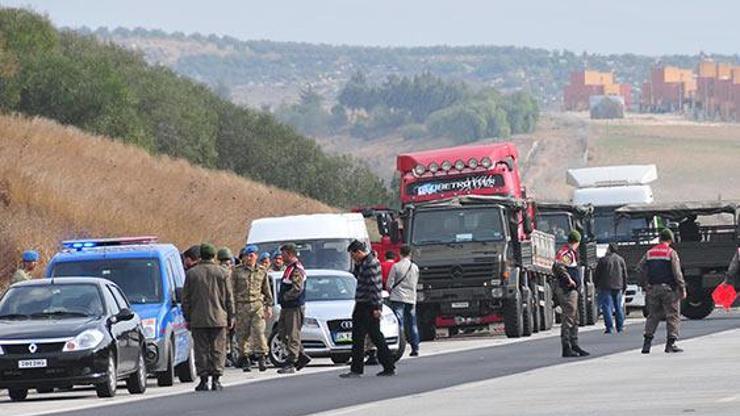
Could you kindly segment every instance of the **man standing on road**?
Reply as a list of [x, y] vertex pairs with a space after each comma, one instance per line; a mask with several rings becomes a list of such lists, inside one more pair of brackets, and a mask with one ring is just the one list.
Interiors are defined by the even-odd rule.
[[11, 284], [13, 284], [33, 279], [32, 273], [36, 269], [39, 259], [39, 255], [37, 251], [29, 250], [22, 253], [22, 267], [17, 270], [13, 275], [11, 280]]
[[616, 318], [616, 332], [622, 332], [624, 320], [624, 308], [623, 301], [626, 288], [627, 278], [627, 269], [625, 261], [617, 252], [617, 245], [614, 243], [610, 243], [607, 250], [607, 254], [600, 259], [595, 270], [596, 285], [600, 307], [604, 318], [605, 328], [605, 333], [612, 333], [613, 328], [612, 315], [614, 314]]
[[265, 334], [266, 322], [272, 315], [272, 307], [273, 301], [268, 274], [266, 269], [257, 263], [257, 257], [258, 247], [254, 245], [248, 245], [242, 252], [242, 263], [234, 269], [233, 280], [237, 319], [236, 324], [237, 344], [240, 358], [239, 365], [245, 373], [251, 371], [251, 363], [250, 358], [253, 354], [257, 356], [259, 371], [266, 371], [265, 355], [269, 352]]
[[661, 320], [665, 318], [667, 334], [666, 353], [676, 353], [684, 351], [675, 344], [679, 335], [680, 314], [680, 301], [686, 298], [687, 294], [678, 254], [669, 246], [674, 240], [673, 233], [668, 229], [662, 229], [659, 235], [659, 244], [648, 250], [638, 264], [638, 268], [641, 272], [641, 282], [647, 294], [648, 315], [645, 325], [644, 342], [642, 350], [643, 355], [650, 353], [651, 345], [654, 334]]
[[[223, 247], [218, 250], [217, 255], [218, 264], [226, 270], [229, 283], [233, 288], [233, 283], [232, 278], [234, 266], [234, 259], [231, 250], [227, 247]], [[226, 366], [231, 367], [236, 366], [235, 360], [236, 350], [234, 347], [234, 343], [235, 333], [234, 329], [230, 329], [227, 336], [227, 343]]]
[[183, 253], [183, 265], [186, 271], [197, 265], [200, 260], [200, 245], [193, 245]]
[[195, 391], [209, 391], [208, 381], [211, 376], [211, 388], [215, 392], [223, 389], [219, 379], [223, 373], [225, 364], [227, 333], [234, 325], [234, 307], [232, 289], [225, 270], [213, 261], [216, 254], [216, 248], [210, 244], [202, 244], [200, 248], [201, 259], [199, 263], [187, 271], [182, 294], [182, 307], [184, 317], [193, 337], [196, 369], [201, 381]]
[[364, 366], [363, 359], [365, 351], [365, 339], [368, 334], [376, 347], [378, 358], [384, 369], [378, 376], [395, 376], [395, 364], [386, 342], [385, 338], [380, 329], [380, 319], [382, 319], [382, 280], [380, 263], [374, 254], [370, 253], [363, 243], [357, 240], [353, 240], [348, 248], [355, 265], [353, 272], [357, 281], [357, 285], [355, 297], [355, 306], [352, 317], [353, 328], [352, 333], [352, 362], [350, 372], [339, 375], [343, 378], [354, 378], [359, 377], [363, 374]]
[[283, 274], [280, 284], [278, 299], [281, 308], [278, 326], [280, 338], [288, 352], [285, 366], [278, 370], [278, 374], [291, 374], [303, 368], [312, 360], [304, 353], [301, 338], [301, 331], [305, 315], [305, 287], [306, 273], [298, 257], [298, 250], [296, 245], [292, 243], [287, 243], [280, 248], [283, 257], [287, 262], [287, 266]]
[[419, 348], [419, 335], [416, 317], [415, 307], [416, 303], [416, 292], [419, 275], [419, 270], [417, 265], [410, 259], [411, 251], [409, 245], [404, 245], [400, 248], [401, 260], [393, 265], [389, 273], [387, 285], [390, 292], [389, 298], [391, 302], [391, 306], [399, 321], [400, 328], [401, 332], [408, 328], [409, 339], [412, 349], [410, 356], [418, 356]]
[[562, 352], [562, 357], [574, 357], [591, 355], [578, 345], [578, 305], [582, 281], [578, 270], [577, 257], [577, 252], [581, 239], [580, 233], [574, 230], [568, 236], [567, 243], [558, 250], [553, 266], [553, 270], [558, 283], [555, 290], [562, 312], [561, 334]]
[[381, 264], [383, 287], [390, 287], [387, 284], [388, 279], [391, 269], [396, 262], [396, 256], [394, 252], [389, 250], [385, 254], [385, 260]]

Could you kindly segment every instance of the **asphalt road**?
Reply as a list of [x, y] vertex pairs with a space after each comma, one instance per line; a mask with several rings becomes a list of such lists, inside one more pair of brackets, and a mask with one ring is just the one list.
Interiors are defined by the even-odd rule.
[[[101, 414], [120, 416], [139, 416], [155, 413], [159, 416], [222, 415], [306, 415], [395, 398], [410, 397], [435, 390], [507, 376], [577, 360], [598, 360], [606, 356], [633, 350], [637, 360], [642, 340], [641, 325], [630, 325], [622, 335], [606, 335], [597, 330], [581, 334], [581, 345], [593, 354], [587, 359], [564, 359], [560, 357], [559, 339], [554, 337], [419, 358], [402, 360], [398, 367], [398, 376], [390, 378], [375, 378], [378, 367], [366, 368], [366, 374], [362, 379], [345, 380], [337, 377], [345, 369], [263, 381], [229, 387], [222, 392], [207, 392], [155, 398], [95, 409], [77, 410], [63, 415], [96, 416]], [[721, 314], [715, 313], [713, 317], [700, 321], [683, 321], [682, 326], [682, 339], [692, 338], [740, 327], [740, 313]], [[654, 354], [663, 354], [664, 328], [662, 324], [658, 331], [663, 331], [655, 340]], [[593, 380], [583, 379], [583, 386], [587, 387]]]

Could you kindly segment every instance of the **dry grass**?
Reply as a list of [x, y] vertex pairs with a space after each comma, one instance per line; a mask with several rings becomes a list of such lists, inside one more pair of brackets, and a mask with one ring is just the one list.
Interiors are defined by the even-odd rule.
[[243, 245], [250, 221], [257, 217], [332, 211], [330, 207], [311, 199], [247, 180], [231, 173], [201, 169], [181, 160], [153, 156], [139, 149], [102, 137], [92, 136], [45, 119], [29, 119], [12, 116], [0, 116], [0, 288], [4, 285], [15, 267], [21, 251], [33, 247], [40, 251], [44, 264], [55, 253], [61, 239], [93, 236], [158, 235], [161, 241], [174, 243], [181, 249], [201, 241], [209, 241], [236, 249]]

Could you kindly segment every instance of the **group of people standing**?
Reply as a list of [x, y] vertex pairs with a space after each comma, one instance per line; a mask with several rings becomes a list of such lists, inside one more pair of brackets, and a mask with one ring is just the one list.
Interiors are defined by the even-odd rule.
[[295, 372], [306, 366], [311, 359], [303, 352], [300, 340], [300, 329], [303, 323], [305, 298], [304, 284], [306, 276], [305, 271], [299, 261], [295, 244], [284, 244], [271, 262], [269, 255], [260, 254], [257, 245], [248, 245], [241, 250], [236, 261], [226, 247], [218, 250], [211, 244], [205, 243], [189, 248], [183, 255], [186, 277], [182, 295], [183, 314], [193, 337], [197, 373], [200, 378], [196, 391], [219, 390], [223, 389], [220, 379], [225, 367], [230, 333], [234, 332], [236, 339], [236, 351], [231, 351], [232, 355], [238, 357], [237, 365], [245, 371], [251, 371], [252, 357], [256, 359], [260, 371], [266, 371], [266, 356], [269, 351], [265, 331], [267, 322], [272, 316], [273, 292], [267, 271], [279, 271], [283, 273], [277, 297], [281, 308], [279, 323], [280, 335], [288, 352], [288, 359], [285, 366], [278, 371], [282, 374]]

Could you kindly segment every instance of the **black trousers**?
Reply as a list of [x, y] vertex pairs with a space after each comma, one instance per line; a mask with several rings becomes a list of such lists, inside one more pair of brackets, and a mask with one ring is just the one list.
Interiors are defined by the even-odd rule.
[[383, 366], [385, 370], [395, 370], [394, 360], [386, 343], [385, 338], [380, 329], [380, 319], [374, 318], [373, 313], [375, 307], [369, 304], [357, 303], [355, 306], [352, 317], [353, 324], [352, 337], [353, 342], [352, 349], [352, 358], [351, 371], [355, 373], [362, 374], [364, 369], [365, 337], [369, 334], [371, 340], [377, 349], [378, 359]]

